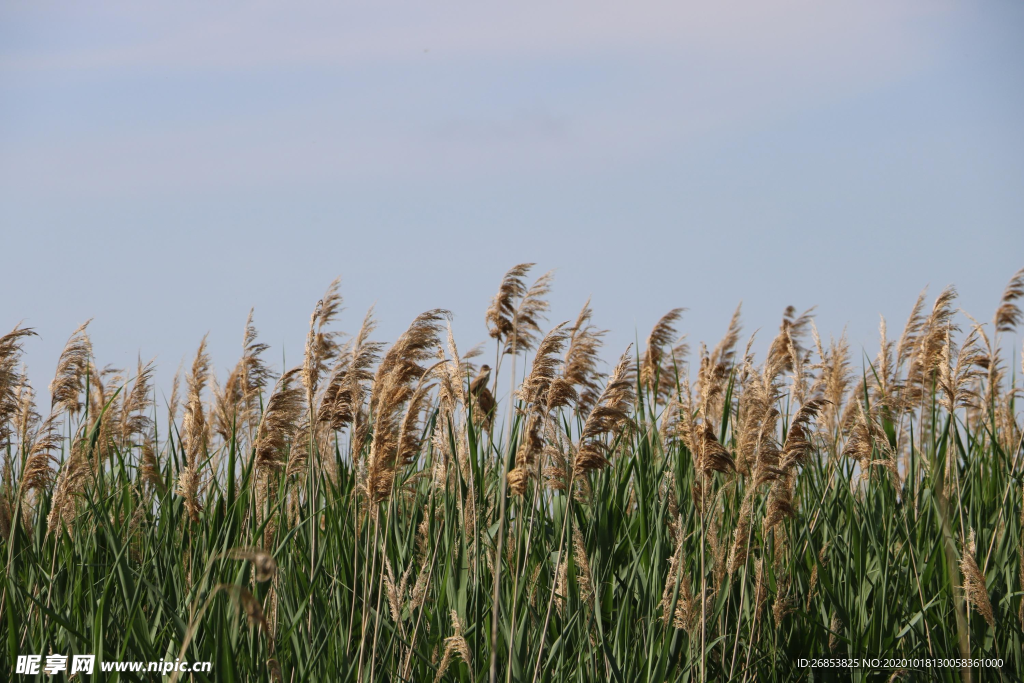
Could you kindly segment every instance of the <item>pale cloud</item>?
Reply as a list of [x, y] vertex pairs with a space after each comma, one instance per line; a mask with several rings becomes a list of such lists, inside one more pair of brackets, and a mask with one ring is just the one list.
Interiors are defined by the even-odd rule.
[[[497, 57], [547, 59], [627, 51], [630, 55], [680, 53], [741, 62], [754, 55], [771, 62], [812, 53], [825, 63], [853, 50], [868, 67], [889, 56], [897, 45], [911, 52], [919, 47], [912, 24], [920, 19], [950, 12], [951, 5], [935, 2], [782, 0], [721, 3], [695, 2], [630, 2], [599, 0], [554, 3], [531, 0], [499, 4], [449, 1], [430, 2], [175, 3], [158, 6], [133, 3], [102, 5], [102, 9], [64, 8], [45, 6], [5, 10], [8, 22], [100, 21], [95, 40], [75, 49], [23, 46], [0, 50], [0, 69], [7, 71], [110, 68], [235, 69], [290, 65], [361, 65], [368, 61], [406, 60], [429, 50], [438, 59]], [[814, 60], [804, 66], [816, 69]]]
[[[188, 103], [156, 103], [133, 124], [84, 136], [80, 130], [7, 129], [0, 181], [9, 191], [108, 195], [315, 184], [372, 178], [389, 180], [447, 176], [453, 179], [527, 172], [585, 173], [666, 153], [702, 136], [732, 134], [810, 107], [827, 106], [907, 77], [929, 64], [937, 39], [919, 26], [952, 10], [938, 3], [781, 0], [770, 2], [527, 2], [499, 4], [442, 1], [428, 3], [358, 2], [106, 5], [101, 10], [34, 6], [3, 10], [8, 21], [39, 33], [36, 40], [8, 41], [0, 53], [0, 83], [81, 75], [102, 80], [138, 74], [233, 78], [237, 75], [284, 83], [312, 69], [338, 69], [372, 84], [296, 102], [282, 101], [269, 108], [249, 107], [187, 121], [163, 121], [164, 110]], [[472, 92], [501, 70], [527, 74], [503, 88], [504, 100], [492, 103]], [[49, 23], [81, 23], [76, 39], [59, 41]], [[570, 76], [548, 77], [544, 69], [584, 72], [577, 85]]]

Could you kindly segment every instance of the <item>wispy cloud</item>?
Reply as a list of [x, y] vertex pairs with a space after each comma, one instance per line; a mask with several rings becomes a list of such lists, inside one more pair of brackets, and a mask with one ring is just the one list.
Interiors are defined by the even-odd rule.
[[549, 3], [532, 0], [497, 5], [445, 0], [428, 4], [415, 2], [187, 3], [142, 6], [135, 3], [112, 3], [100, 7], [59, 7], [51, 5], [5, 6], [6, 21], [25, 26], [96, 22], [92, 40], [79, 38], [73, 47], [54, 43], [41, 27], [38, 41], [12, 41], [0, 53], [0, 68], [6, 71], [68, 69], [146, 68], [189, 69], [238, 69], [290, 65], [357, 65], [367, 60], [407, 60], [429, 51], [435, 59], [497, 57], [543, 60], [588, 55], [688, 53], [742, 62], [754, 56], [772, 63], [812, 52], [826, 62], [854, 49], [866, 66], [871, 66], [874, 49], [885, 59], [896, 42], [906, 50], [915, 50], [912, 21], [949, 11], [949, 6], [934, 2], [817, 2], [806, 0], [741, 1], [736, 3], [579, 1]]
[[[464, 2], [372, 2], [109, 4], [102, 7], [5, 6], [0, 17], [21, 36], [0, 49], [0, 89], [11, 93], [8, 116], [18, 113], [18, 88], [30, 81], [35, 89], [72, 77], [110, 85], [132, 103], [136, 115], [117, 128], [70, 126], [74, 110], [52, 127], [24, 116], [4, 127], [0, 181], [9, 191], [100, 194], [328, 182], [366, 176], [394, 179], [439, 172], [456, 177], [486, 173], [587, 170], [661, 154], [702, 136], [741, 130], [806, 107], [824, 106], [904, 77], [928, 65], [935, 41], [919, 30], [921, 20], [950, 11], [936, 3], [781, 0], [770, 2], [525, 2], [498, 5]], [[223, 82], [245, 92], [284, 91], [278, 100], [264, 94], [257, 105], [229, 104], [198, 117], [173, 117], [175, 111], [206, 108]], [[169, 76], [190, 84], [179, 98], [131, 92], [139, 83]], [[103, 103], [87, 102], [102, 120]]]

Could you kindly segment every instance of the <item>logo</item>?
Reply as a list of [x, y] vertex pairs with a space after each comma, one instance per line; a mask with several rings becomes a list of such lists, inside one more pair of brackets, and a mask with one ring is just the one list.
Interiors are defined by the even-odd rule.
[[68, 655], [54, 654], [46, 657], [45, 665], [41, 663], [43, 659], [41, 655], [19, 655], [16, 660], [15, 674], [31, 675], [39, 674], [41, 669], [43, 674], [52, 675], [66, 672], [72, 674], [78, 673], [89, 674], [93, 673], [95, 662], [95, 655], [75, 655], [71, 656], [70, 671], [68, 669]]

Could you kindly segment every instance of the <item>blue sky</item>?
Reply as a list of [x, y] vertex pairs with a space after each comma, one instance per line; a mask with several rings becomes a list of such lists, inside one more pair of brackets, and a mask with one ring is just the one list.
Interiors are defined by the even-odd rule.
[[957, 284], [965, 310], [989, 320], [1006, 281], [1024, 262], [1024, 4], [1015, 1], [633, 2], [377, 2], [0, 3], [0, 233], [4, 249], [0, 326], [26, 323], [42, 335], [28, 344], [30, 375], [43, 390], [69, 332], [88, 317], [100, 364], [132, 365], [137, 354], [158, 359], [161, 387], [207, 331], [219, 370], [236, 362], [248, 308], [275, 357], [297, 362], [311, 309], [331, 279], [341, 274], [347, 309], [339, 327], [354, 332], [366, 309], [376, 301], [382, 339], [391, 340], [423, 309], [449, 307], [463, 349], [487, 338], [482, 315], [506, 268], [522, 260], [556, 272], [551, 323], [571, 318], [590, 295], [612, 357], [676, 305], [688, 308], [681, 327], [692, 342], [717, 340], [742, 299], [746, 331], [771, 336], [786, 305], [816, 309], [824, 338], [847, 330], [852, 343], [874, 355], [879, 313], [898, 331], [920, 289]]

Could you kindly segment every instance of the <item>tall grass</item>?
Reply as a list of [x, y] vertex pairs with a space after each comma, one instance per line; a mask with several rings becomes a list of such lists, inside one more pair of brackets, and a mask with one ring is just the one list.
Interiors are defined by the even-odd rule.
[[[486, 317], [497, 354], [493, 369], [460, 356], [444, 310], [426, 312], [390, 347], [374, 340], [372, 313], [346, 344], [334, 330], [341, 304], [336, 282], [314, 309], [302, 365], [277, 375], [269, 369], [250, 313], [238, 365], [218, 382], [202, 344], [186, 374], [184, 404], [177, 388], [161, 410], [153, 404], [152, 363], [124, 372], [98, 369], [84, 324], [60, 356], [48, 417], [40, 416], [20, 362], [33, 331], [19, 328], [0, 339], [0, 532], [5, 570], [0, 576], [0, 629], [9, 677], [17, 654], [94, 654], [100, 659], [212, 661], [213, 674], [188, 674], [198, 681], [519, 681], [890, 680], [1019, 680], [1022, 671], [1024, 536], [1018, 378], [1001, 352], [1021, 321], [1024, 270], [1010, 282], [993, 322], [984, 326], [956, 314], [950, 288], [928, 310], [923, 294], [899, 338], [890, 340], [883, 322], [878, 356], [855, 364], [844, 339], [822, 342], [810, 317], [788, 309], [763, 361], [742, 347], [739, 310], [721, 342], [693, 353], [676, 339], [683, 310], [673, 310], [658, 322], [638, 353], [628, 349], [606, 376], [598, 366], [603, 332], [591, 326], [589, 303], [575, 321], [541, 330], [550, 277], [527, 287], [528, 263], [507, 273]], [[1002, 658], [1003, 668], [866, 668], [807, 671], [798, 658]]]

